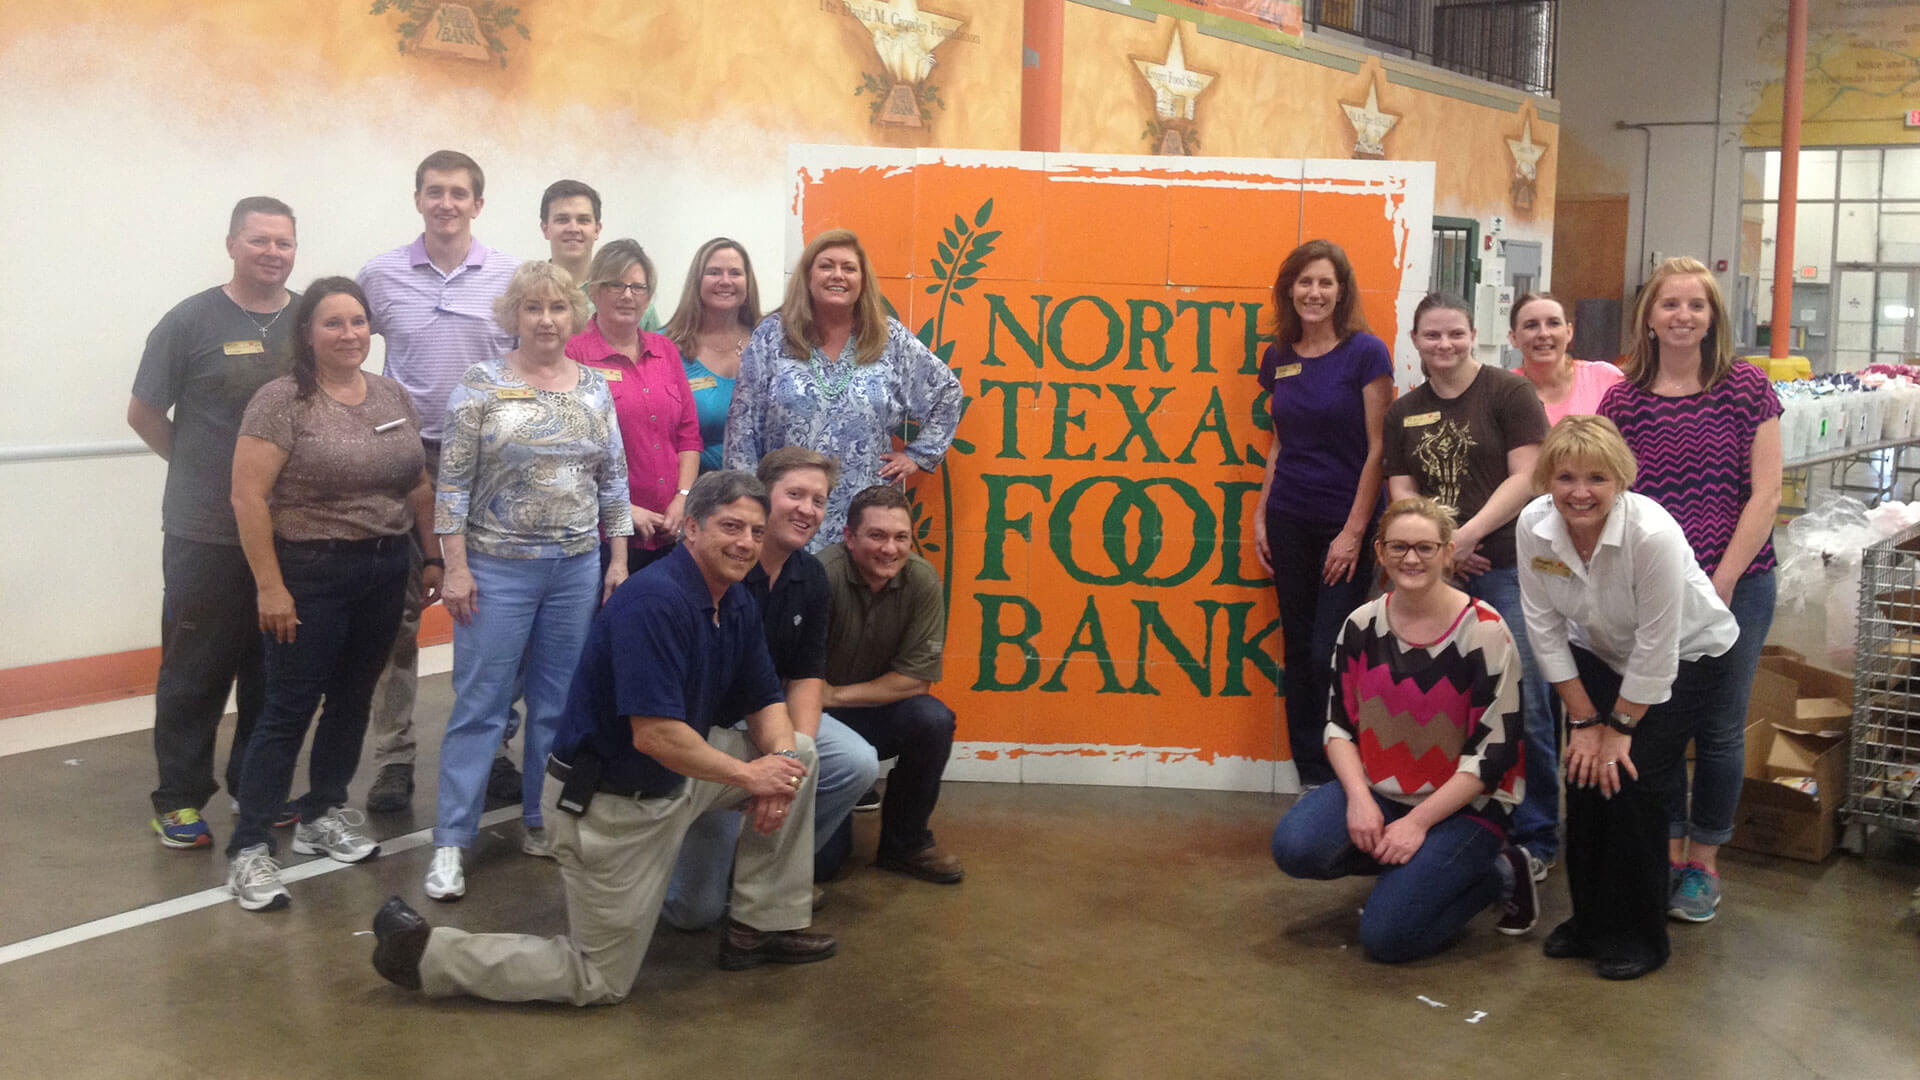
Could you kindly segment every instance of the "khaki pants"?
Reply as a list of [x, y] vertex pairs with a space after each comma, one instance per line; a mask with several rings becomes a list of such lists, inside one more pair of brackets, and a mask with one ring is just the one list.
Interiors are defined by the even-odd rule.
[[[641, 800], [598, 794], [583, 818], [553, 808], [562, 784], [549, 775], [542, 796], [549, 837], [564, 878], [570, 934], [555, 939], [513, 934], [473, 934], [446, 927], [434, 928], [419, 967], [424, 992], [433, 996], [467, 995], [501, 1001], [545, 1000], [583, 1005], [619, 1002], [628, 995], [648, 947], [684, 833], [696, 818], [709, 809], [738, 806], [750, 798], [743, 788], [692, 779], [673, 797]], [[769, 835], [743, 829], [737, 845], [731, 903], [731, 918], [762, 931], [798, 930], [810, 926], [816, 754], [812, 738], [796, 734], [797, 748], [808, 771], [785, 824]], [[744, 761], [760, 756], [744, 731], [716, 728], [708, 736], [711, 745]]]

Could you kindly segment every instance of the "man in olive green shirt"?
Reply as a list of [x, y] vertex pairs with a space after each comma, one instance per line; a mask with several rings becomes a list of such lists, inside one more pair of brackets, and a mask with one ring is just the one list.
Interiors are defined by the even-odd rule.
[[907, 496], [897, 488], [880, 484], [857, 493], [849, 505], [845, 540], [820, 553], [832, 593], [823, 708], [873, 745], [879, 757], [899, 759], [887, 779], [876, 865], [940, 884], [957, 884], [964, 875], [959, 859], [936, 846], [929, 825], [956, 730], [954, 712], [930, 693], [931, 684], [941, 678], [945, 617], [940, 578], [930, 564], [912, 551], [912, 525]]

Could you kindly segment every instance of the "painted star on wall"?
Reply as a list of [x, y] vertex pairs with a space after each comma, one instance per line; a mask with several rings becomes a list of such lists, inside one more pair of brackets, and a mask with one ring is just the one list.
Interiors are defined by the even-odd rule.
[[876, 51], [889, 75], [899, 82], [922, 83], [930, 75], [935, 63], [932, 51], [954, 35], [965, 20], [921, 10], [915, 0], [851, 0], [845, 8], [872, 33]]
[[1520, 139], [1506, 139], [1513, 157], [1516, 175], [1520, 178], [1531, 180], [1537, 180], [1537, 164], [1548, 147], [1534, 143], [1531, 137], [1531, 117], [1523, 125], [1523, 132]]
[[1377, 98], [1377, 87], [1370, 83], [1364, 107], [1341, 103], [1342, 108], [1355, 130], [1354, 154], [1378, 157], [1385, 157], [1383, 142], [1385, 136], [1397, 123], [1400, 117], [1380, 110]]
[[1156, 114], [1159, 118], [1192, 120], [1195, 115], [1195, 100], [1217, 76], [1213, 74], [1190, 69], [1185, 64], [1181, 37], [1176, 27], [1165, 60], [1159, 63], [1137, 58], [1133, 61], [1154, 92]]

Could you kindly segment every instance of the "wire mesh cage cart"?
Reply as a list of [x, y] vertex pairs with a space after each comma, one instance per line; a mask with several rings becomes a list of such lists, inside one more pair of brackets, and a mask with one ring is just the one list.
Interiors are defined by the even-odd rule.
[[1845, 818], [1851, 848], [1864, 843], [1864, 831], [1879, 828], [1920, 836], [1920, 525], [1868, 546], [1863, 553], [1855, 666], [1855, 700]]

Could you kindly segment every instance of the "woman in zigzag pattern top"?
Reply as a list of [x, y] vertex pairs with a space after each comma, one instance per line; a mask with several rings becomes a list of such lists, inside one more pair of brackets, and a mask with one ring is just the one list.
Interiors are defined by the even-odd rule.
[[1500, 931], [1520, 935], [1533, 927], [1538, 903], [1525, 852], [1506, 841], [1509, 812], [1524, 794], [1519, 660], [1512, 636], [1496, 611], [1446, 582], [1454, 550], [1452, 514], [1433, 498], [1397, 500], [1383, 515], [1375, 548], [1394, 589], [1350, 614], [1335, 648], [1325, 745], [1337, 781], [1303, 795], [1278, 825], [1271, 846], [1277, 865], [1291, 877], [1324, 880], [1355, 874], [1380, 875], [1360, 918], [1360, 940], [1369, 957], [1384, 962], [1414, 961], [1447, 946], [1479, 910], [1501, 902]]
[[1644, 288], [1635, 312], [1636, 341], [1622, 366], [1627, 380], [1608, 390], [1598, 412], [1616, 423], [1638, 463], [1637, 492], [1654, 499], [1675, 518], [1716, 593], [1734, 614], [1741, 635], [1726, 659], [1728, 692], [1720, 708], [1700, 717], [1693, 735], [1696, 762], [1690, 800], [1684, 775], [1676, 775], [1665, 794], [1669, 820], [1671, 879], [1669, 915], [1692, 922], [1710, 921], [1721, 898], [1716, 851], [1730, 839], [1744, 771], [1744, 727], [1753, 678], [1772, 620], [1776, 591], [1771, 533], [1782, 493], [1781, 406], [1765, 373], [1752, 364], [1735, 361], [1725, 305], [1716, 281], [1701, 262], [1681, 256], [1662, 263]]

